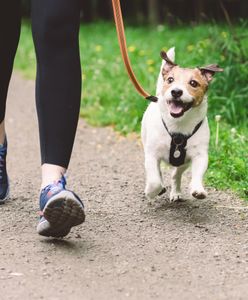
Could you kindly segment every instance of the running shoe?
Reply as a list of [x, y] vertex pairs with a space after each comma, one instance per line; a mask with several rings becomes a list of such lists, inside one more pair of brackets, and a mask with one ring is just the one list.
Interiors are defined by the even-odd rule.
[[70, 231], [73, 226], [77, 226], [85, 221], [85, 215], [83, 202], [80, 199], [75, 193], [66, 189], [66, 180], [63, 175], [62, 178], [57, 182], [49, 185], [42, 190], [40, 196], [40, 220], [38, 224], [37, 229], [38, 234], [48, 237], [63, 237], [67, 235]]
[[9, 194], [9, 183], [6, 166], [7, 147], [7, 140], [6, 137], [3, 145], [0, 145], [0, 204], [3, 204], [6, 200]]

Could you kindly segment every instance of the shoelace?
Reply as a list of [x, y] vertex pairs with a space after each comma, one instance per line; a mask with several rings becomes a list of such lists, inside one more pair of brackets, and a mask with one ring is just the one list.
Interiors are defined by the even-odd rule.
[[[44, 188], [43, 189], [41, 192], [41, 198], [45, 193], [45, 197], [50, 191], [55, 192], [56, 190], [65, 189], [66, 184], [66, 180], [64, 176], [62, 176], [61, 179], [56, 182], [55, 182], [51, 184], [50, 184]], [[43, 210], [39, 211], [39, 215], [41, 219], [43, 216], [43, 211], [41, 211]]]
[[61, 187], [64, 189], [65, 189], [66, 184], [66, 180], [64, 176], [62, 176], [61, 179], [56, 182], [49, 185], [45, 187], [42, 191], [42, 193], [50, 191], [54, 189], [57, 189]]

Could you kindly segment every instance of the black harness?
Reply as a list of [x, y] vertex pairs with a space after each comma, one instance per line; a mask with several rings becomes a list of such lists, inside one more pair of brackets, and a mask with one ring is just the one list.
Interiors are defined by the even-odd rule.
[[168, 133], [171, 137], [172, 138], [171, 143], [170, 149], [169, 160], [170, 164], [177, 167], [182, 165], [185, 163], [186, 151], [185, 147], [187, 146], [187, 142], [189, 138], [193, 136], [198, 130], [202, 124], [203, 120], [197, 124], [193, 131], [191, 135], [186, 135], [179, 133], [170, 133], [164, 120], [162, 119], [163, 124]]

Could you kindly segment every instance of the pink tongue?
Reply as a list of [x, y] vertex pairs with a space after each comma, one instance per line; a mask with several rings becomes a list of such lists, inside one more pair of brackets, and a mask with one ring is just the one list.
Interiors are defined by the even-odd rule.
[[183, 112], [183, 107], [179, 105], [176, 105], [174, 101], [170, 103], [170, 113], [175, 114], [179, 114]]

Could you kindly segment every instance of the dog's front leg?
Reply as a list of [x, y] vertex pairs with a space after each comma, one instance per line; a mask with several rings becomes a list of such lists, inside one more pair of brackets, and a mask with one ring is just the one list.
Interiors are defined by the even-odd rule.
[[192, 159], [192, 172], [191, 191], [191, 195], [196, 198], [198, 199], [202, 199], [206, 198], [207, 194], [203, 186], [203, 177], [207, 169], [208, 165], [208, 155], [209, 154], [205, 153], [204, 154], [198, 155]]
[[180, 200], [182, 200], [181, 187], [181, 180], [183, 172], [187, 169], [188, 165], [189, 164], [186, 164], [179, 167], [175, 167], [173, 170], [171, 184], [170, 201], [170, 202], [174, 202]]
[[150, 200], [157, 196], [159, 194], [165, 189], [163, 186], [161, 173], [160, 166], [160, 160], [159, 160], [155, 157], [151, 155], [146, 155], [145, 158], [146, 181], [145, 193], [146, 197]]

